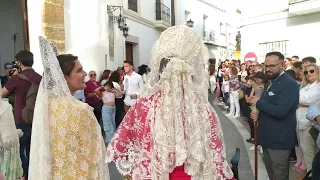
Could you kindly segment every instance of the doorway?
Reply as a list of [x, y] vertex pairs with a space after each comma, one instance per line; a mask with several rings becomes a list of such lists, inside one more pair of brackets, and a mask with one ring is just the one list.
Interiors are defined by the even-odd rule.
[[133, 44], [129, 43], [126, 42], [126, 61], [128, 61], [132, 63], [133, 65]]
[[27, 4], [27, 0], [0, 0], [0, 27], [7, 27], [0, 29], [0, 75], [3, 75], [3, 65], [6, 63], [11, 62], [15, 60], [15, 55], [21, 50], [29, 50], [29, 32], [28, 27]]

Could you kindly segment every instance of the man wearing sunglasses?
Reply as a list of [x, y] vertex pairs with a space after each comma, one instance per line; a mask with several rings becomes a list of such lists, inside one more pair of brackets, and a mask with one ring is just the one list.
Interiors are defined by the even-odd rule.
[[299, 87], [296, 81], [291, 78], [283, 72], [284, 68], [284, 56], [279, 52], [271, 52], [266, 55], [265, 64], [265, 72], [269, 82], [260, 98], [252, 95], [250, 102], [252, 104], [256, 104], [256, 106], [259, 111], [251, 114], [251, 117], [258, 122], [258, 144], [262, 146], [263, 150], [264, 162], [270, 179], [275, 180], [289, 180], [289, 159], [291, 151], [297, 145], [296, 130], [296, 112], [299, 101]]

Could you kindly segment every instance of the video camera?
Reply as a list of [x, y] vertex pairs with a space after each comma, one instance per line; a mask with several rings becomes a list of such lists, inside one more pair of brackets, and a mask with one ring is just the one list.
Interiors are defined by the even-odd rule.
[[13, 74], [17, 71], [20, 72], [20, 67], [18, 61], [13, 61], [13, 62], [9, 64], [10, 63], [6, 64], [6, 68], [9, 69], [9, 76], [15, 75]]

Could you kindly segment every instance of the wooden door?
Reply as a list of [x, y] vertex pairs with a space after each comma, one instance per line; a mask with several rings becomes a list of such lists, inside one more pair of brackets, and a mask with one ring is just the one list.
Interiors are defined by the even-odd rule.
[[22, 20], [23, 18], [22, 24], [23, 22], [23, 35], [24, 49], [26, 50], [30, 50], [29, 36], [28, 19], [28, 13], [27, 4], [27, 0], [21, 0], [21, 8], [23, 17]]
[[133, 63], [133, 44], [129, 43], [126, 43], [126, 61], [129, 61]]

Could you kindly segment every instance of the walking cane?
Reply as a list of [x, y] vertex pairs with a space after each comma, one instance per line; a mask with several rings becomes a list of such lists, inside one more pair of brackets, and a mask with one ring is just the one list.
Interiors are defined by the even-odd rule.
[[[258, 180], [258, 146], [257, 148], [258, 144], [257, 139], [258, 139], [257, 134], [258, 136], [257, 130], [258, 132], [257, 127], [257, 122], [258, 124], [257, 120], [253, 120], [254, 124], [254, 148], [255, 146], [254, 151], [254, 166], [255, 166], [254, 170], [255, 180]], [[255, 105], [252, 105], [251, 108], [251, 113], [257, 113], [258, 111]]]
[[258, 180], [258, 149], [257, 134], [257, 122], [258, 121], [254, 120], [254, 147], [255, 145], [254, 152], [254, 158], [255, 174], [255, 180]]

